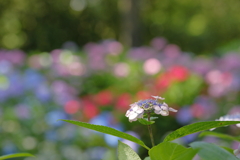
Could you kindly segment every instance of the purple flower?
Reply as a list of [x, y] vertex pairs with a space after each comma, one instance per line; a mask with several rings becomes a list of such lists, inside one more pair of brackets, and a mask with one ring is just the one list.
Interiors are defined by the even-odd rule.
[[192, 112], [191, 111], [189, 107], [184, 107], [179, 110], [177, 115], [176, 118], [179, 123], [183, 125], [188, 124], [193, 118]]
[[[139, 145], [138, 145], [135, 143], [131, 141], [124, 139], [121, 141], [126, 144], [132, 148], [135, 152], [138, 152]], [[140, 138], [138, 134], [132, 131], [129, 131], [125, 132], [137, 138]]]
[[46, 102], [50, 100], [51, 96], [51, 95], [48, 85], [44, 83], [41, 84], [36, 87], [35, 94], [38, 99], [42, 102]]
[[67, 116], [63, 111], [59, 110], [54, 110], [56, 111], [52, 111], [46, 114], [48, 115], [45, 116], [45, 120], [49, 125], [53, 126], [57, 126], [57, 127], [63, 124], [63, 121], [57, 121], [60, 119], [65, 119], [69, 118]]

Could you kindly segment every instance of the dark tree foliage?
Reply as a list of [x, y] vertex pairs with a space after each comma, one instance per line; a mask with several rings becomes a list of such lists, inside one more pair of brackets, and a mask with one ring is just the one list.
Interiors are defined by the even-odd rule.
[[9, 0], [7, 1], [0, 1], [0, 48], [5, 48], [9, 49], [18, 48], [28, 51], [34, 50], [45, 51], [49, 51], [56, 48], [60, 48], [64, 42], [69, 41], [76, 42], [80, 47], [90, 41], [96, 42], [105, 39], [112, 38], [121, 41], [124, 45], [129, 46], [133, 45], [136, 46], [148, 44], [151, 39], [158, 36], [166, 37], [170, 43], [174, 43], [180, 46], [184, 51], [191, 51], [195, 53], [208, 53], [213, 51], [217, 48], [239, 39], [240, 33], [240, 16], [239, 11], [240, 5], [240, 1], [236, 0], [224, 0], [220, 1], [216, 0], [208, 1], [201, 0], [197, 1], [187, 0], [153, 0], [149, 1], [143, 0], [63, 0], [54, 1], [42, 0], [23, 0], [19, 1], [15, 0]]

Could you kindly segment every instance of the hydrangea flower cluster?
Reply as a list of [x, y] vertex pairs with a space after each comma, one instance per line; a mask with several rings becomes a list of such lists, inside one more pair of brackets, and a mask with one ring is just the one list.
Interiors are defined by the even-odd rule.
[[[240, 113], [236, 113], [231, 115], [227, 115], [220, 117], [221, 118], [214, 120], [217, 121], [240, 121]], [[240, 123], [239, 123], [235, 125], [238, 127], [240, 127]], [[216, 128], [212, 128], [212, 129], [209, 130], [212, 131]]]
[[157, 114], [161, 114], [163, 116], [167, 116], [169, 115], [169, 111], [176, 112], [178, 111], [170, 107], [164, 102], [162, 103], [157, 100], [164, 100], [164, 98], [157, 96], [151, 96], [156, 99], [151, 99], [141, 100], [130, 105], [132, 107], [127, 111], [125, 116], [128, 117], [130, 122], [135, 121], [140, 118], [143, 118], [144, 114], [145, 113], [149, 113], [153, 112]]
[[[226, 115], [221, 117], [218, 119], [215, 120], [218, 121], [240, 121], [240, 113], [236, 113], [231, 115]], [[236, 124], [237, 127], [240, 127], [240, 124]]]

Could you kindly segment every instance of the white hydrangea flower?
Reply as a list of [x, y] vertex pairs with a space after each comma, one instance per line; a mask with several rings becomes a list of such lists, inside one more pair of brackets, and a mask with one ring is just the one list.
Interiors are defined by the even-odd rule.
[[[217, 121], [240, 121], [240, 113], [236, 113], [231, 115], [227, 115], [220, 117], [221, 118], [214, 120]], [[240, 123], [239, 123], [235, 125], [238, 127], [240, 127]], [[216, 128], [213, 128], [209, 130], [211, 130], [211, 131], [215, 129]]]
[[158, 102], [159, 98], [160, 100], [164, 100], [164, 98], [156, 96], [151, 96], [156, 99], [155, 100], [151, 99], [143, 100], [141, 100], [130, 105], [131, 107], [126, 113], [126, 117], [128, 117], [130, 122], [135, 121], [137, 121], [138, 118], [143, 118], [144, 113], [146, 112], [151, 113], [149, 112], [153, 112], [157, 114], [161, 114], [163, 116], [167, 116], [169, 115], [169, 111], [176, 112], [178, 111], [172, 108], [167, 106], [169, 105], [165, 104], [167, 103], [162, 103]]
[[155, 105], [153, 106], [155, 114], [156, 113], [157, 114], [161, 114], [163, 116], [168, 116], [169, 115], [169, 111], [176, 112], [178, 111], [170, 107], [168, 107], [168, 105], [164, 102], [163, 104], [159, 106], [160, 105]]
[[130, 122], [135, 121], [139, 118], [143, 118], [144, 111], [145, 110], [141, 108], [135, 103], [130, 105], [132, 107], [127, 111], [126, 116], [127, 117], [128, 117]]

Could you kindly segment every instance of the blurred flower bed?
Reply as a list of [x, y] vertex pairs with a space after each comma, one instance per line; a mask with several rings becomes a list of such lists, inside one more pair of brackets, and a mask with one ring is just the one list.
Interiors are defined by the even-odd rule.
[[[125, 113], [130, 104], [141, 99], [150, 98], [151, 95], [158, 95], [166, 98], [165, 102], [170, 106], [179, 110], [170, 116], [158, 121], [153, 131], [157, 136], [156, 143], [160, 142], [166, 133], [179, 127], [196, 121], [213, 120], [222, 115], [235, 113], [240, 111], [240, 101], [239, 97], [240, 83], [240, 54], [236, 52], [229, 52], [220, 57], [194, 56], [190, 53], [185, 53], [177, 46], [173, 44], [168, 44], [164, 38], [154, 38], [150, 45], [136, 48], [126, 49], [118, 42], [111, 40], [106, 40], [99, 43], [89, 43], [80, 50], [72, 43], [66, 43], [63, 49], [57, 49], [49, 53], [40, 53], [27, 56], [23, 51], [15, 50], [0, 50], [0, 150], [0, 154], [6, 154], [26, 151], [36, 155], [36, 160], [101, 160], [116, 160], [116, 153], [115, 149], [118, 139], [112, 136], [100, 134], [95, 132], [58, 121], [58, 119], [73, 119], [108, 126], [142, 137], [145, 141], [149, 141], [147, 131], [137, 122], [129, 123]], [[190, 135], [180, 139], [181, 143], [188, 143], [195, 139], [197, 135]], [[239, 134], [239, 130], [233, 126], [224, 131], [233, 134]], [[137, 151], [139, 146], [130, 144]], [[144, 151], [139, 148], [140, 155], [144, 155]], [[25, 160], [31, 160], [34, 158], [25, 158]], [[215, 138], [208, 141], [216, 141]]]

